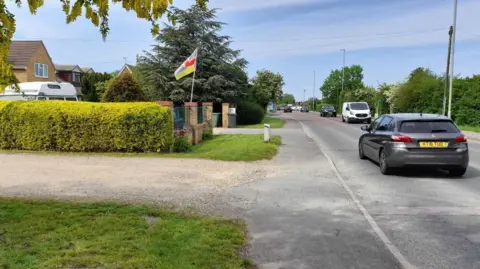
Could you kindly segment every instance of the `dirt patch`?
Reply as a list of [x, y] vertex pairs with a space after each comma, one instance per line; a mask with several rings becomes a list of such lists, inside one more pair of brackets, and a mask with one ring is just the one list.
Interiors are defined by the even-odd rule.
[[203, 207], [215, 202], [226, 188], [237, 186], [275, 176], [279, 173], [280, 168], [271, 161], [249, 162], [228, 162], [188, 159], [146, 158], [137, 158], [133, 157], [125, 158], [98, 156], [89, 157], [85, 156], [42, 155], [28, 154], [0, 154], [0, 195], [7, 196], [25, 196], [59, 198], [100, 198], [104, 200], [149, 201], [155, 201], [170, 202], [190, 207], [198, 203]]

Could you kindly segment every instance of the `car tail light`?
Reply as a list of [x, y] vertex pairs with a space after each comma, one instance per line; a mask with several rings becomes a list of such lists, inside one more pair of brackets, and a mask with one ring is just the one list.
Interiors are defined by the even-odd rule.
[[466, 143], [467, 141], [467, 137], [463, 134], [460, 135], [455, 138], [455, 142], [460, 143]]
[[401, 134], [393, 134], [391, 138], [392, 142], [397, 142], [410, 143], [412, 142], [412, 138], [409, 137], [409, 136]]

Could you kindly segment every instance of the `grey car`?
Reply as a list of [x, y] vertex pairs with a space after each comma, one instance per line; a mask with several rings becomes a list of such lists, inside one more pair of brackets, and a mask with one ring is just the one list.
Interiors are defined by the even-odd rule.
[[368, 158], [379, 163], [380, 169], [383, 174], [391, 174], [395, 168], [407, 166], [427, 166], [435, 168], [445, 169], [453, 176], [461, 176], [465, 174], [469, 163], [469, 155], [467, 139], [456, 126], [451, 119], [441, 115], [429, 114], [418, 114], [392, 114], [382, 115], [369, 125], [362, 126], [361, 129], [366, 132], [359, 138], [358, 151], [360, 159], [364, 159]]

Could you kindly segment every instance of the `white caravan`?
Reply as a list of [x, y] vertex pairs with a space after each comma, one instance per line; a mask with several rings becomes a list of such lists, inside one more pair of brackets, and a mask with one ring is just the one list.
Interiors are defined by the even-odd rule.
[[369, 107], [367, 103], [365, 102], [345, 102], [344, 104], [343, 102], [342, 113], [342, 121], [347, 123], [354, 122], [367, 122], [369, 125], [371, 122], [371, 112]]
[[0, 96], [0, 100], [56, 100], [79, 101], [75, 87], [70, 83], [46, 82], [26, 82], [24, 83], [18, 83], [18, 89], [13, 85], [6, 87], [4, 91]]

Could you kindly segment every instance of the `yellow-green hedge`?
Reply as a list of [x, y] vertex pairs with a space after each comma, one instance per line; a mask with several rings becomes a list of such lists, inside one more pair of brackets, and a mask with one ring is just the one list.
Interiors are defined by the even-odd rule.
[[18, 101], [10, 102], [0, 101], [0, 148], [5, 149], [34, 150], [43, 150], [84, 152], [153, 152], [168, 151], [173, 143], [173, 122], [172, 115], [169, 109], [152, 103], [101, 103], [54, 101]]

